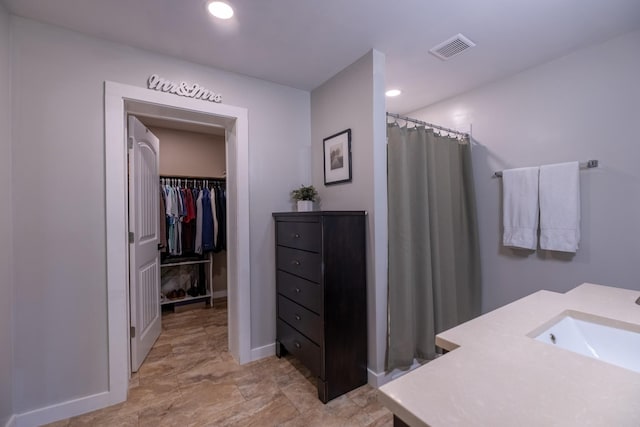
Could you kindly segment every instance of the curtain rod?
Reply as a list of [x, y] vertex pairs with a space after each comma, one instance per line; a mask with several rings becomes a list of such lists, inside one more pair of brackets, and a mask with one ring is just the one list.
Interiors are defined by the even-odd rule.
[[[598, 167], [600, 161], [596, 160], [589, 160], [585, 162], [581, 162], [579, 165], [580, 169], [585, 169], [594, 168]], [[502, 171], [495, 171], [493, 175], [494, 178], [500, 178], [504, 175]]]
[[387, 112], [386, 115], [393, 118], [411, 122], [435, 129], [436, 129], [450, 133], [453, 133], [467, 138], [470, 136], [469, 133], [459, 131], [436, 125], [416, 119], [404, 116], [400, 116], [399, 114], [391, 113]]

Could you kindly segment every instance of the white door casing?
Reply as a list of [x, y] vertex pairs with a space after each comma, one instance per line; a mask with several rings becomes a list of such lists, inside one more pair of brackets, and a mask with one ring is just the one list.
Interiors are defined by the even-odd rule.
[[[107, 289], [109, 357], [108, 369], [109, 390], [83, 406], [92, 410], [124, 401], [127, 397], [128, 381], [130, 372], [128, 331], [129, 327], [128, 268], [129, 261], [127, 235], [128, 228], [127, 193], [126, 118], [128, 113], [167, 118], [174, 120], [217, 125], [225, 128], [227, 136], [227, 180], [228, 252], [229, 291], [228, 300], [229, 350], [235, 359], [242, 364], [251, 361], [250, 298], [249, 177], [248, 135], [248, 110], [244, 108], [175, 96], [171, 94], [153, 91], [140, 87], [105, 81], [105, 157], [106, 191]], [[67, 417], [75, 414], [70, 412]]]
[[161, 332], [160, 288], [159, 223], [159, 140], [135, 116], [128, 117], [129, 165], [129, 205], [130, 261], [129, 265], [131, 364], [131, 372], [137, 372]]

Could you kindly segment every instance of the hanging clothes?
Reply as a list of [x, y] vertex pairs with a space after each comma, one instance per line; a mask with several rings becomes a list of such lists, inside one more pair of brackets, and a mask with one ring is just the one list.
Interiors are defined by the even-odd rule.
[[181, 212], [182, 207], [179, 192], [179, 188], [175, 187], [172, 187], [171, 190], [173, 200], [172, 219], [174, 226], [175, 231], [174, 232], [174, 255], [182, 255], [182, 225], [180, 220]]
[[182, 188], [181, 191], [182, 197], [184, 201], [184, 215], [182, 218], [182, 244], [183, 252], [188, 253], [193, 253], [195, 244], [195, 224], [193, 212], [193, 202], [192, 193], [189, 188]]
[[161, 252], [165, 253], [168, 251], [167, 244], [167, 232], [166, 209], [166, 198], [165, 193], [162, 187], [160, 187], [160, 194], [159, 201], [160, 205], [159, 214], [160, 242]]
[[206, 252], [218, 252], [226, 249], [226, 195], [224, 187], [224, 182], [216, 179], [188, 180], [177, 179], [177, 178], [163, 178], [161, 189], [160, 211], [165, 220], [161, 222], [161, 243], [166, 246], [166, 251], [170, 256], [191, 255], [201, 255]]
[[174, 203], [175, 203], [171, 187], [167, 185], [163, 187], [163, 191], [165, 195], [165, 215], [166, 219], [167, 239], [167, 249], [170, 255], [174, 255], [176, 251], [175, 240], [175, 224], [173, 215], [174, 209]]
[[220, 185], [215, 186], [216, 204], [216, 216], [218, 224], [218, 232], [216, 238], [216, 252], [226, 250], [226, 196], [225, 189]]
[[202, 248], [205, 252], [214, 250], [213, 229], [213, 215], [211, 201], [211, 191], [207, 188], [203, 188], [203, 197], [202, 201], [203, 207], [203, 217], [202, 240]]
[[203, 205], [202, 203], [203, 191], [199, 189], [196, 204], [196, 231], [194, 248], [194, 252], [198, 254], [203, 254], [202, 245], [202, 239], [203, 217]]
[[214, 187], [212, 187], [210, 201], [211, 199], [211, 205], [213, 224], [213, 237], [212, 235], [213, 240], [214, 252], [217, 252], [217, 245], [219, 230], [219, 225], [217, 211], [217, 202]]

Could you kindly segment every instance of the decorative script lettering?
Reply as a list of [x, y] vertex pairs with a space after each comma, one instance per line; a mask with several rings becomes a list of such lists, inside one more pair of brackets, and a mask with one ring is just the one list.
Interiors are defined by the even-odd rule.
[[195, 83], [191, 84], [184, 82], [176, 83], [165, 79], [153, 73], [148, 79], [148, 88], [160, 91], [197, 99], [207, 100], [212, 102], [221, 103], [222, 101], [222, 95], [205, 88]]

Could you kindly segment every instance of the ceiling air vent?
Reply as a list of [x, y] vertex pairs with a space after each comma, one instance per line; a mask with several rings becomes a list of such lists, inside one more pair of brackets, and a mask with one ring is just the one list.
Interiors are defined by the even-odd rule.
[[465, 51], [470, 48], [476, 46], [473, 42], [461, 34], [458, 34], [430, 49], [429, 52], [439, 58], [443, 60], [447, 60]]

